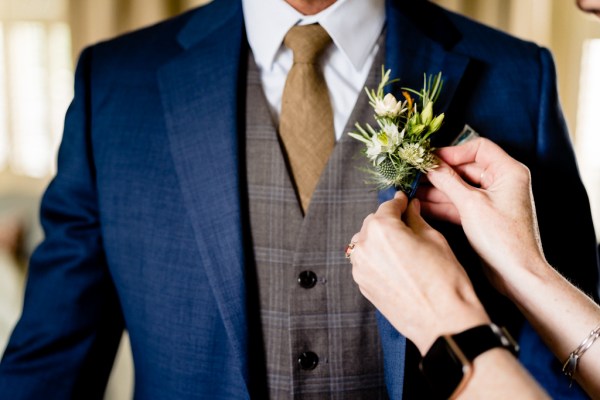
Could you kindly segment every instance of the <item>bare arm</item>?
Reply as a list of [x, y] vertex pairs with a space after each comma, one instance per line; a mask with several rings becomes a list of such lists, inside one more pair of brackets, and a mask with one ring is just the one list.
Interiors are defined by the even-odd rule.
[[550, 399], [547, 395], [537, 383], [521, 365], [515, 357], [507, 351], [502, 349], [493, 349], [477, 357], [474, 362], [474, 375], [464, 391], [460, 394], [459, 399], [505, 399], [509, 398], [520, 399]]
[[[454, 334], [478, 325], [489, 323], [490, 319], [479, 301], [465, 272], [456, 259], [448, 244], [441, 234], [432, 228], [420, 217], [419, 201], [414, 201], [407, 207], [407, 198], [399, 192], [394, 199], [381, 205], [377, 212], [367, 217], [360, 232], [353, 239], [357, 244], [351, 256], [354, 278], [363, 294], [377, 307], [396, 328], [416, 344], [421, 354], [425, 354], [437, 337], [443, 334]], [[537, 399], [548, 398], [544, 392], [511, 354], [503, 349], [495, 349], [486, 352], [475, 358], [472, 376], [459, 398], [526, 398]]]
[[[555, 271], [546, 261], [539, 238], [534, 202], [531, 192], [531, 179], [528, 168], [510, 157], [496, 145], [487, 139], [479, 139], [460, 146], [441, 149], [437, 155], [446, 163], [428, 175], [433, 188], [422, 190], [420, 194], [424, 213], [445, 220], [461, 224], [471, 244], [489, 268], [490, 276], [496, 288], [508, 296], [522, 311], [560, 361], [564, 362], [568, 356], [600, 322], [600, 307]], [[593, 398], [600, 396], [600, 339], [581, 358], [574, 377]], [[568, 218], [568, 203], [565, 215], [561, 218]], [[556, 210], [558, 219], [561, 210]]]

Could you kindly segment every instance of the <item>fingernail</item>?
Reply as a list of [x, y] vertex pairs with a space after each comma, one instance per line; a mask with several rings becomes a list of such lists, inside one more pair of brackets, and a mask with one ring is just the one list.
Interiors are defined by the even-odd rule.
[[416, 198], [415, 197], [412, 201], [413, 207], [414, 207], [416, 212], [420, 214], [421, 207], [420, 206], [420, 201]]

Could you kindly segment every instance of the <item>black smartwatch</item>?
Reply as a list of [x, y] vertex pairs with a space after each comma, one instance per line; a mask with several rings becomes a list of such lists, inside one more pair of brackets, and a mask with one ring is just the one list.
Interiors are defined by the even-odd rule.
[[451, 399], [457, 396], [466, 385], [472, 373], [472, 361], [479, 355], [491, 349], [498, 347], [504, 348], [516, 355], [518, 351], [518, 345], [506, 330], [493, 324], [473, 327], [457, 334], [440, 336], [433, 344], [421, 361], [420, 368], [422, 372], [430, 382], [435, 390], [441, 398]]

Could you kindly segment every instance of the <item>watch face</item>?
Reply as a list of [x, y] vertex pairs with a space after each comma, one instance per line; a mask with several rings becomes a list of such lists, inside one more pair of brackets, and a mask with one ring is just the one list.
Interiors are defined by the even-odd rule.
[[436, 391], [444, 398], [450, 398], [459, 393], [471, 374], [471, 364], [451, 337], [447, 336], [442, 336], [435, 341], [431, 348], [421, 362], [421, 369], [433, 386]]

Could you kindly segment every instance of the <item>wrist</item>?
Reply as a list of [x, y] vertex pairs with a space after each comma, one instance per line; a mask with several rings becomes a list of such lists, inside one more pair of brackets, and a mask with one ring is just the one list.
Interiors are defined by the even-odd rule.
[[549, 285], [557, 278], [558, 274], [544, 259], [531, 260], [525, 264], [517, 265], [512, 274], [503, 277], [505, 292], [506, 296], [521, 309], [527, 309], [531, 307], [531, 301], [535, 298], [531, 293], [541, 293], [545, 292]]
[[456, 398], [468, 384], [474, 372], [473, 363], [480, 356], [494, 349], [504, 349], [516, 354], [518, 347], [513, 339], [507, 331], [494, 324], [490, 323], [476, 326], [463, 331], [441, 336], [435, 341], [420, 363], [421, 370], [441, 398]]
[[437, 317], [430, 329], [418, 338], [413, 341], [422, 355], [426, 353], [437, 338], [441, 336], [461, 332], [473, 327], [491, 323], [491, 321], [485, 310], [477, 298], [475, 297], [474, 301], [464, 298], [460, 298], [454, 299], [445, 303], [447, 305]]

